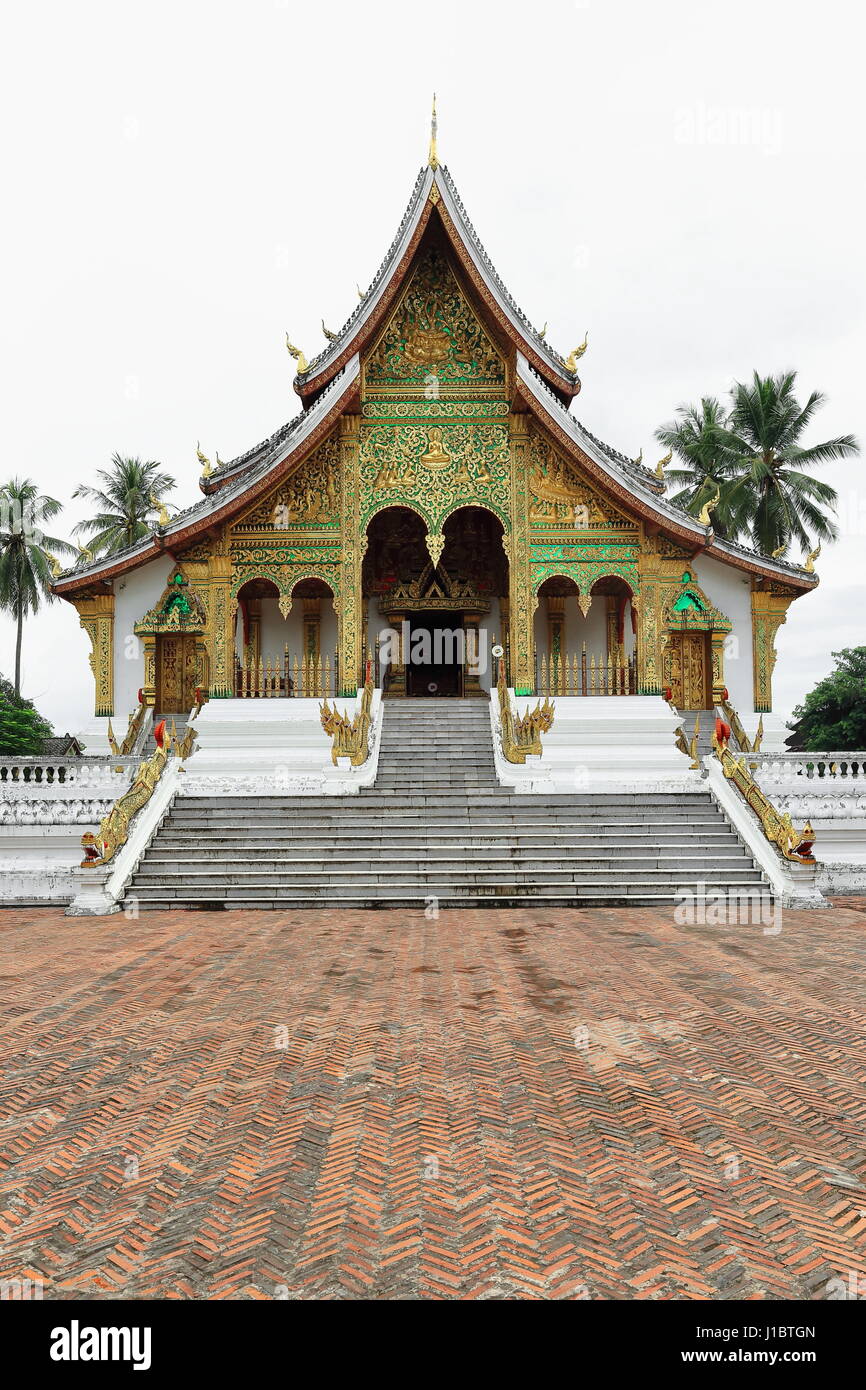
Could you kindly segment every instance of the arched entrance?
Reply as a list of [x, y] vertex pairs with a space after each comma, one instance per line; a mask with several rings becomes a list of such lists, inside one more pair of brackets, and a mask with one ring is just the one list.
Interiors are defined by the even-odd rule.
[[502, 543], [503, 527], [497, 516], [483, 508], [471, 506], [458, 509], [445, 519], [441, 534], [429, 535], [424, 519], [407, 507], [383, 509], [371, 520], [362, 572], [362, 589], [370, 651], [376, 654], [378, 681], [387, 697], [486, 696], [491, 686], [491, 645], [504, 638], [507, 625], [508, 566]]
[[310, 577], [297, 581], [287, 601], [273, 581], [259, 577], [248, 580], [238, 591], [235, 633], [235, 694], [241, 698], [264, 697], [322, 697], [334, 694], [336, 677], [337, 626], [332, 590], [323, 580]]
[[631, 587], [619, 576], [604, 576], [595, 580], [584, 593], [575, 578], [565, 575], [552, 575], [539, 586], [534, 624], [536, 689], [542, 694], [581, 695], [624, 695], [636, 693], [636, 636]]

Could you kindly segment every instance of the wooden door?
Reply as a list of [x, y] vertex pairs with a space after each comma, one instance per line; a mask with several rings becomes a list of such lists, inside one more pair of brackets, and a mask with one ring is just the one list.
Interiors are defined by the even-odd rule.
[[157, 682], [156, 709], [159, 714], [180, 713], [188, 714], [195, 702], [196, 676], [196, 636], [181, 634], [162, 634], [157, 639]]
[[677, 708], [684, 710], [708, 709], [709, 673], [707, 633], [701, 632], [671, 632], [665, 660], [665, 684], [671, 688], [672, 702]]

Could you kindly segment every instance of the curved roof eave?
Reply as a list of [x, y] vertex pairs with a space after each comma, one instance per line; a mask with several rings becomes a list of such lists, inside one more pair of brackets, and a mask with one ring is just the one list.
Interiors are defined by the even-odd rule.
[[52, 592], [68, 597], [93, 585], [98, 584], [193, 542], [198, 535], [222, 524], [270, 488], [281, 468], [299, 452], [308, 452], [328, 434], [356, 389], [360, 374], [360, 361], [356, 354], [298, 421], [289, 441], [280, 430], [271, 438], [278, 441], [253, 466], [245, 468], [221, 488], [171, 519], [167, 525], [124, 551], [113, 553], [61, 575], [52, 586]]
[[306, 372], [295, 377], [295, 389], [302, 398], [315, 394], [329, 380], [329, 373], [338, 368], [345, 352], [358, 351], [366, 330], [377, 331], [381, 324], [383, 300], [389, 308], [402, 274], [426, 222], [425, 211], [431, 205], [430, 196], [434, 184], [439, 195], [436, 205], [453, 241], [463, 253], [461, 262], [483, 291], [512, 337], [518, 338], [523, 351], [532, 358], [537, 369], [569, 399], [580, 391], [579, 375], [568, 371], [564, 360], [535, 329], [510, 294], [494, 267], [470, 221], [448, 169], [439, 165], [435, 170], [429, 167], [419, 172], [410, 201], [395, 238], [368, 291], [336, 338], [311, 361]]
[[517, 358], [517, 376], [528, 402], [537, 407], [544, 425], [567, 446], [575, 445], [596, 472], [599, 479], [618, 500], [687, 545], [756, 575], [789, 584], [806, 592], [817, 586], [818, 577], [799, 566], [756, 554], [744, 547], [716, 536], [687, 511], [660, 495], [637, 475], [633, 465], [629, 470], [619, 461], [574, 419], [521, 354]]

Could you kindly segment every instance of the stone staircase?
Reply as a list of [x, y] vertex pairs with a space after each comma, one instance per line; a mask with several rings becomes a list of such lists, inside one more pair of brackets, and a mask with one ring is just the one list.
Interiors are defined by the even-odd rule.
[[377, 784], [352, 797], [179, 797], [141, 862], [128, 895], [143, 908], [425, 907], [570, 906], [670, 906], [681, 887], [766, 892], [763, 876], [709, 794], [564, 794], [553, 798], [515, 793], [499, 785], [495, 773], [488, 704], [483, 700], [413, 700], [386, 703]]
[[188, 714], [180, 713], [154, 713], [153, 719], [150, 728], [143, 751], [144, 756], [154, 752], [157, 746], [154, 735], [154, 730], [163, 719], [165, 722], [167, 731], [171, 731], [173, 721], [177, 731], [178, 738], [182, 739], [188, 723]]
[[700, 719], [698, 739], [698, 756], [702, 758], [712, 753], [712, 737], [714, 732], [717, 715], [716, 709], [687, 710], [678, 708], [677, 713], [687, 740], [690, 741], [694, 732], [696, 717]]

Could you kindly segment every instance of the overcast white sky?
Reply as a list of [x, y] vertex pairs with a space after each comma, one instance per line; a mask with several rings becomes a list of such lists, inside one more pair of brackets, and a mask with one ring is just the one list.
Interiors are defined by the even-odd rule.
[[[43, 0], [39, 5], [6, 5], [0, 61], [3, 145], [0, 352], [4, 476], [26, 474], [65, 504], [64, 535], [83, 511], [70, 492], [118, 451], [159, 459], [179, 480], [173, 500], [183, 506], [198, 498], [195, 444], [228, 460], [297, 413], [284, 331], [312, 357], [323, 343], [319, 322], [339, 329], [374, 274], [400, 220], [427, 149], [431, 91], [439, 92], [440, 153], [498, 270], [525, 312], [566, 352], [590, 332], [576, 414], [590, 429], [625, 452], [656, 461], [652, 433], [679, 402], [726, 390], [733, 378], [795, 366], [803, 387], [829, 394], [815, 437], [850, 431], [865, 439], [862, 378], [864, 361], [862, 32], [857, 8], [840, 0], [729, 0], [725, 6], [700, 0], [561, 0], [548, 3], [297, 3], [285, 0], [152, 0], [147, 3]], [[829, 667], [831, 650], [864, 642], [865, 463], [857, 460], [825, 471], [842, 496], [843, 539], [820, 560], [821, 588], [795, 604], [778, 640], [777, 708], [787, 711]], [[24, 690], [60, 729], [79, 727], [93, 711], [87, 641], [69, 604], [55, 603], [25, 630]], [[13, 626], [0, 619], [0, 669], [12, 674]]]

